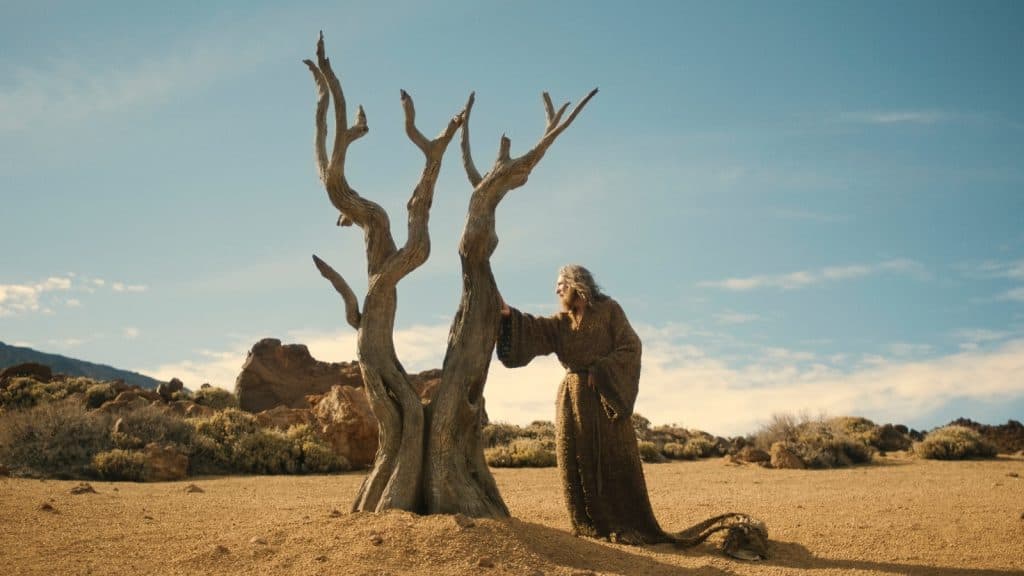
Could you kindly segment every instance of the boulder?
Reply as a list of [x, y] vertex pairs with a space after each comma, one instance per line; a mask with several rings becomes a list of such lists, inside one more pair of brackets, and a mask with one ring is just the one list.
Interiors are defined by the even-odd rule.
[[770, 463], [772, 468], [781, 469], [803, 469], [806, 467], [802, 460], [783, 442], [776, 442], [771, 446], [770, 455]]
[[241, 409], [254, 413], [280, 406], [292, 408], [310, 408], [305, 396], [327, 393], [333, 386], [362, 387], [362, 380], [358, 362], [338, 363], [321, 362], [313, 358], [305, 345], [297, 344], [282, 345], [279, 339], [263, 339], [255, 344], [249, 353], [236, 382], [235, 391]]
[[146, 444], [144, 451], [145, 459], [143, 477], [143, 481], [170, 481], [183, 479], [187, 476], [189, 460], [187, 456], [171, 445], [164, 445], [156, 443]]
[[320, 434], [332, 445], [335, 453], [343, 457], [355, 468], [370, 465], [374, 460], [379, 441], [377, 421], [373, 414], [364, 390], [348, 386], [333, 386], [328, 393], [321, 396], [311, 396], [309, 401], [313, 404], [312, 415], [316, 418]]
[[261, 427], [272, 427], [282, 429], [287, 429], [293, 425], [302, 424], [313, 425], [316, 420], [310, 409], [290, 408], [283, 406], [278, 406], [269, 410], [265, 410], [256, 414], [256, 420]]

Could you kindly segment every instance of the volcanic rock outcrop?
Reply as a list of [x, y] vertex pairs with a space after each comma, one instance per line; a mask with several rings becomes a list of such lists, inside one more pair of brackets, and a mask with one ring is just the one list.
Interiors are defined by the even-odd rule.
[[301, 344], [282, 345], [281, 340], [268, 338], [258, 341], [250, 351], [236, 382], [235, 391], [241, 409], [255, 413], [281, 406], [292, 408], [309, 408], [308, 395], [326, 394], [334, 385], [361, 387], [362, 381], [358, 362], [329, 363], [318, 361], [311, 356], [307, 347]]

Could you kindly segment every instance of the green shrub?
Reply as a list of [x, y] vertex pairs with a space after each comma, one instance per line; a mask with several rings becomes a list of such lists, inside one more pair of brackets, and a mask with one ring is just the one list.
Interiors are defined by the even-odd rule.
[[631, 416], [631, 423], [638, 439], [643, 440], [649, 440], [648, 436], [650, 432], [650, 420], [638, 413], [634, 412]]
[[31, 475], [63, 477], [79, 477], [90, 473], [93, 456], [111, 447], [109, 416], [87, 412], [83, 404], [71, 401], [47, 402], [31, 408], [12, 411], [0, 418], [0, 461], [12, 469]]
[[650, 463], [662, 463], [668, 461], [654, 442], [642, 440], [638, 440], [638, 448], [641, 460]]
[[181, 448], [187, 449], [193, 442], [193, 438], [196, 432], [192, 426], [180, 416], [160, 405], [149, 405], [133, 410], [125, 411], [120, 414], [120, 432], [112, 434], [112, 439], [119, 448], [139, 448], [153, 442], [174, 444]]
[[97, 454], [93, 457], [92, 466], [101, 479], [116, 481], [142, 481], [144, 477], [145, 465], [145, 456], [143, 452], [136, 450], [115, 449]]
[[114, 399], [117, 395], [116, 390], [108, 383], [97, 383], [88, 387], [85, 392], [85, 399], [86, 407], [90, 409], [94, 409], [99, 407], [106, 402]]
[[717, 442], [712, 438], [701, 435], [695, 435], [683, 442], [684, 443], [674, 442], [667, 443], [662, 446], [662, 453], [667, 457], [671, 459], [684, 459], [691, 460], [719, 455]]
[[212, 387], [202, 388], [192, 395], [191, 400], [198, 404], [217, 410], [238, 409], [239, 405], [237, 396], [229, 391], [219, 388], [211, 386]]
[[516, 425], [507, 423], [497, 422], [483, 427], [482, 435], [483, 445], [486, 447], [492, 447], [510, 444], [515, 438], [524, 436], [523, 429]]
[[325, 473], [351, 469], [350, 463], [343, 457], [334, 453], [332, 446], [316, 434], [310, 426], [305, 424], [291, 426], [285, 434], [293, 444], [299, 448], [301, 465], [301, 471], [308, 473]]
[[964, 426], [950, 425], [933, 431], [927, 434], [923, 440], [914, 444], [913, 449], [916, 454], [923, 458], [929, 459], [954, 460], [972, 458], [984, 458], [995, 457], [997, 450], [993, 445], [985, 441], [977, 431]]
[[556, 465], [556, 454], [544, 445], [540, 440], [519, 438], [506, 445], [489, 448], [485, 450], [485, 459], [490, 466], [499, 467], [548, 467]]
[[301, 465], [301, 448], [290, 441], [286, 434], [278, 430], [259, 428], [253, 433], [242, 436], [232, 448], [232, 466], [235, 471], [256, 474], [294, 474], [300, 471]]

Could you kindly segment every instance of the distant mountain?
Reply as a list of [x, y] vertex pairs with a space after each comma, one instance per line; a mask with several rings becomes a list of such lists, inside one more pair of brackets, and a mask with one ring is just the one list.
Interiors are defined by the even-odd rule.
[[105, 365], [98, 364], [54, 354], [40, 352], [30, 348], [13, 346], [0, 342], [0, 370], [10, 366], [28, 362], [33, 362], [49, 366], [54, 374], [63, 374], [75, 376], [82, 376], [98, 380], [121, 380], [130, 385], [137, 385], [144, 388], [154, 389], [162, 382], [153, 378], [134, 372], [122, 370]]

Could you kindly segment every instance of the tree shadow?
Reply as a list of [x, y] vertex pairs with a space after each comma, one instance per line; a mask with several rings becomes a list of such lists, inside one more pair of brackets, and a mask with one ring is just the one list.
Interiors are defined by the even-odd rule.
[[904, 575], [953, 576], [1020, 576], [1021, 570], [1013, 570], [933, 566], [917, 564], [860, 560], [832, 559], [816, 556], [804, 546], [796, 543], [771, 541], [769, 551], [771, 556], [764, 564], [797, 569], [857, 570], [883, 572]]
[[[509, 523], [518, 540], [531, 552], [556, 565], [584, 572], [610, 572], [623, 574], [707, 576], [738, 576], [734, 572], [711, 566], [683, 567], [664, 563], [647, 556], [631, 552], [632, 547], [623, 545], [612, 545], [589, 539], [577, 537], [564, 531], [540, 524], [511, 519]], [[721, 553], [706, 544], [687, 550], [680, 550], [668, 545], [660, 545], [649, 549], [695, 556], [716, 554], [722, 557]]]

